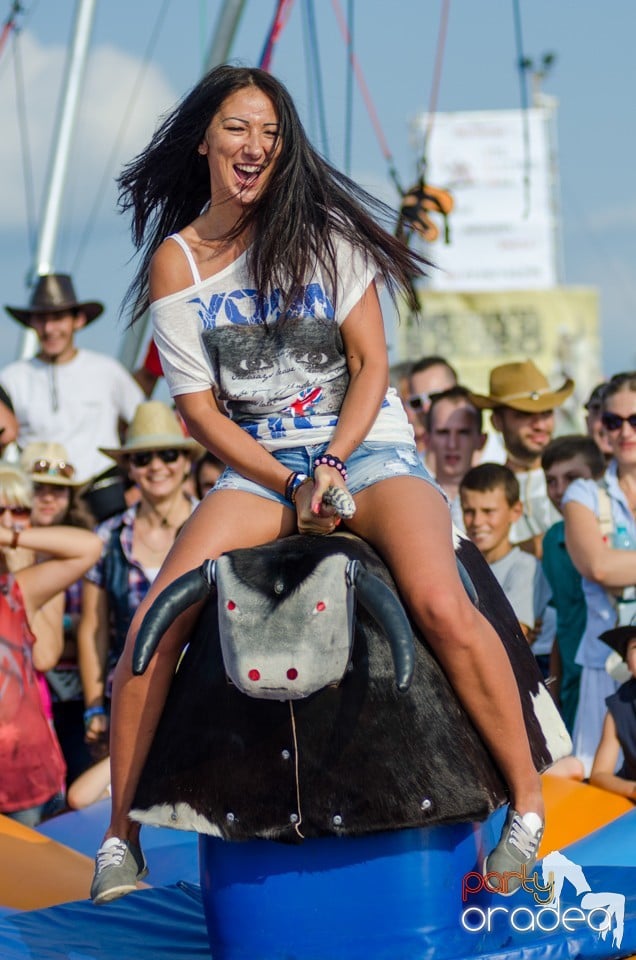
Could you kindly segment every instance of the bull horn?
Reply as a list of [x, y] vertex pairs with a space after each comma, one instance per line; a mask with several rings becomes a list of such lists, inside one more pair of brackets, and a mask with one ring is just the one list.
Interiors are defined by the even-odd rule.
[[358, 561], [353, 560], [349, 566], [349, 577], [356, 590], [356, 595], [364, 607], [373, 617], [388, 637], [395, 671], [397, 688], [401, 692], [406, 692], [411, 685], [415, 663], [415, 655], [412, 629], [402, 603], [393, 591], [381, 580], [369, 571]]
[[135, 642], [132, 669], [134, 675], [140, 675], [144, 673], [158, 646], [163, 635], [172, 622], [189, 607], [209, 596], [214, 572], [213, 561], [206, 560], [200, 567], [183, 574], [161, 592], [145, 615]]

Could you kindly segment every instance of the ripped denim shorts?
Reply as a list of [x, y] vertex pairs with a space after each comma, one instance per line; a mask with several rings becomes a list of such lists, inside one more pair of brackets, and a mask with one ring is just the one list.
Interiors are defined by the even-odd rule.
[[[363, 442], [349, 457], [346, 462], [348, 477], [347, 486], [352, 495], [381, 480], [399, 476], [416, 476], [438, 488], [434, 480], [423, 465], [414, 446], [406, 444], [393, 444], [381, 442]], [[210, 492], [221, 490], [237, 490], [249, 492], [289, 507], [289, 501], [281, 494], [253, 481], [247, 479], [228, 466], [221, 475]], [[314, 460], [327, 450], [328, 443], [314, 446], [302, 446], [274, 451], [273, 456], [291, 470], [313, 476]]]

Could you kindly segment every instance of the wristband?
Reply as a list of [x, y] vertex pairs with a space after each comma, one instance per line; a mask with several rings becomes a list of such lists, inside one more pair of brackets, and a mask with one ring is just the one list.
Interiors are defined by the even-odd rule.
[[326, 453], [314, 459], [314, 468], [323, 465], [325, 465], [337, 470], [341, 475], [346, 484], [348, 477], [346, 466], [342, 460], [336, 456], [328, 453]]
[[10, 545], [10, 549], [16, 549], [19, 544], [19, 536], [21, 531], [18, 529], [14, 529], [12, 532], [12, 539]]
[[297, 472], [293, 472], [288, 479], [285, 488], [285, 496], [293, 505], [295, 502], [295, 495], [299, 486], [310, 478], [305, 474]]
[[88, 725], [92, 719], [96, 716], [106, 716], [106, 710], [104, 706], [94, 706], [85, 710], [83, 714], [84, 724]]
[[296, 505], [296, 497], [299, 489], [304, 485], [311, 482], [311, 478], [303, 474], [299, 475], [299, 480], [294, 486], [291, 492], [291, 500], [292, 504]]

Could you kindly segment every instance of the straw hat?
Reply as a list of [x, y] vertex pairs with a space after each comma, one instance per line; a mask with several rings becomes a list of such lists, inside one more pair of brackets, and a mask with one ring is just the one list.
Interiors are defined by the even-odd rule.
[[139, 404], [127, 431], [125, 443], [120, 448], [98, 448], [101, 452], [122, 464], [130, 453], [168, 449], [182, 450], [192, 457], [198, 456], [202, 451], [202, 447], [193, 438], [186, 436], [175, 413], [165, 403], [158, 401], [150, 401]]
[[489, 395], [482, 395], [471, 393], [470, 397], [475, 406], [481, 409], [495, 409], [499, 407], [508, 407], [522, 412], [535, 413], [545, 412], [563, 404], [571, 394], [574, 388], [574, 381], [568, 378], [558, 390], [552, 389], [547, 379], [536, 366], [532, 360], [521, 362], [503, 364], [492, 369], [490, 374]]
[[85, 315], [87, 325], [97, 318], [103, 311], [103, 304], [96, 301], [78, 301], [71, 277], [64, 274], [49, 274], [39, 276], [33, 291], [29, 305], [23, 308], [4, 305], [10, 315], [24, 325], [29, 327], [31, 317], [38, 314], [61, 313], [76, 310], [82, 311]]
[[20, 466], [33, 483], [44, 483], [57, 486], [74, 487], [81, 487], [84, 483], [75, 477], [75, 468], [69, 461], [67, 450], [62, 444], [47, 442], [32, 442], [25, 447], [20, 456]]
[[600, 639], [617, 652], [622, 659], [626, 659], [627, 646], [629, 641], [636, 637], [636, 624], [617, 627], [600, 634]]

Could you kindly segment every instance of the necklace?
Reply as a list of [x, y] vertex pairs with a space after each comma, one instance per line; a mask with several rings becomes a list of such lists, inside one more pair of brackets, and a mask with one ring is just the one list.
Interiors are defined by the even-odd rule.
[[169, 505], [167, 511], [164, 513], [154, 504], [147, 500], [143, 501], [143, 506], [148, 508], [159, 520], [159, 526], [163, 528], [177, 528], [175, 527], [181, 524], [172, 524], [170, 521], [170, 517], [173, 512], [175, 507], [179, 502], [182, 495], [181, 491], [178, 491], [177, 495]]

